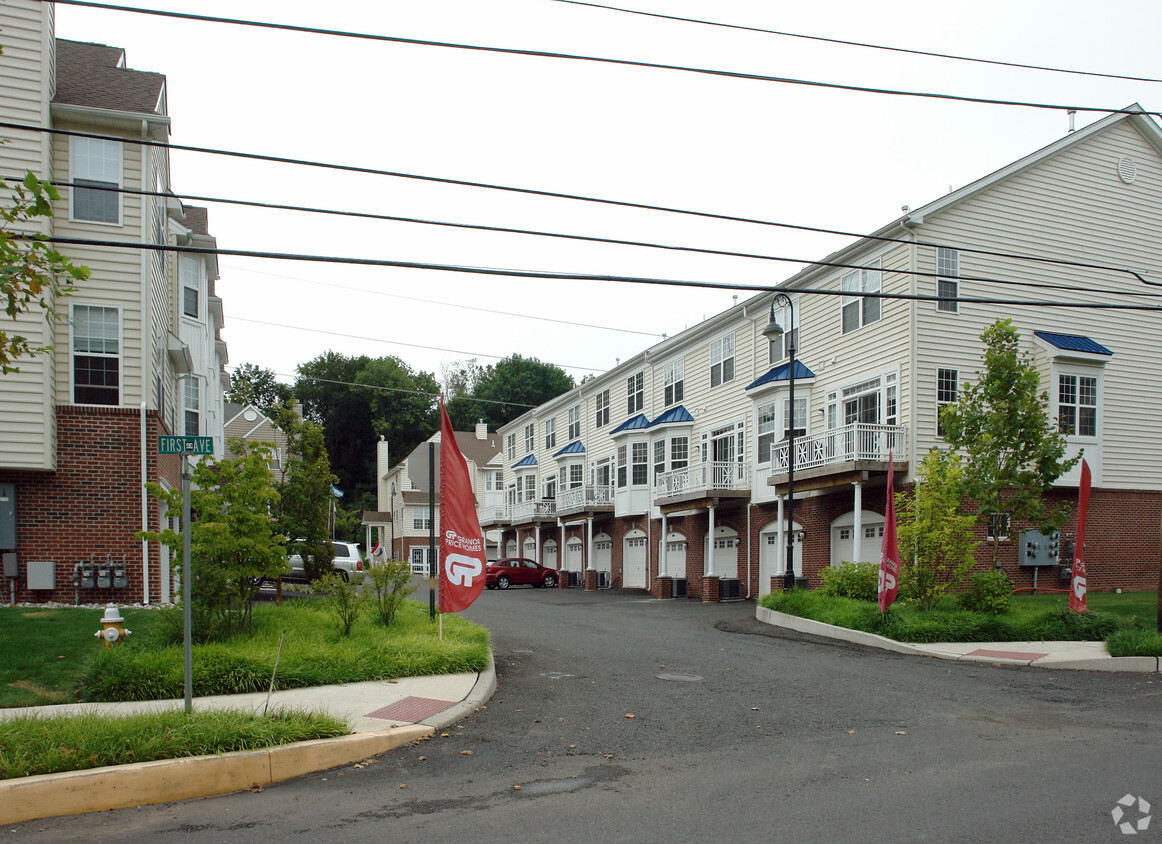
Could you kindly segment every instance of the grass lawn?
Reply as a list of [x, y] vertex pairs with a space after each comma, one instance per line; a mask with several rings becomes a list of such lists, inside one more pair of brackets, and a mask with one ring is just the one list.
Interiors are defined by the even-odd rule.
[[[1087, 597], [1087, 606], [1092, 610], [1108, 613], [1130, 620], [1140, 621], [1143, 625], [1152, 630], [1157, 630], [1157, 594], [1153, 592], [1124, 592], [1122, 593], [1090, 593]], [[1012, 595], [1012, 604], [1017, 605], [1025, 605], [1042, 609], [1056, 609], [1068, 607], [1068, 594], [1047, 594], [1031, 595], [1026, 593]]]

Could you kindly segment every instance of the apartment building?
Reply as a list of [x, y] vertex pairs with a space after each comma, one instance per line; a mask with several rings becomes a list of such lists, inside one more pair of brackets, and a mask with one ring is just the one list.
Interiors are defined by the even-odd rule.
[[[5, 130], [0, 156], [5, 174], [33, 173], [62, 185], [52, 218], [44, 222], [43, 231], [58, 238], [140, 243], [141, 249], [61, 244], [61, 251], [93, 273], [70, 297], [55, 303], [68, 320], [50, 324], [36, 311], [4, 326], [27, 335], [34, 345], [53, 345], [52, 351], [19, 361], [20, 372], [0, 377], [0, 547], [12, 592], [19, 601], [168, 602], [174, 595], [168, 548], [133, 539], [136, 531], [159, 528], [165, 520], [161, 505], [146, 492], [145, 483], [179, 486], [180, 458], [159, 454], [158, 437], [170, 434], [212, 437], [215, 457], [222, 457], [226, 347], [220, 336], [224, 309], [214, 287], [219, 272], [214, 255], [162, 252], [153, 245], [214, 247], [205, 209], [184, 205], [171, 195], [168, 151], [139, 141], [166, 142], [170, 131], [164, 75], [130, 69], [121, 48], [55, 39], [53, 3], [13, 0], [0, 7], [0, 120], [30, 128]], [[75, 565], [93, 561], [102, 567], [92, 583], [73, 579]]]
[[[711, 601], [756, 597], [782, 587], [790, 544], [794, 574], [814, 587], [822, 569], [848, 561], [879, 561], [889, 456], [893, 454], [897, 489], [914, 482], [916, 467], [931, 448], [944, 445], [937, 414], [982, 367], [980, 333], [998, 317], [1011, 317], [1038, 370], [1052, 410], [1073, 454], [1083, 450], [1094, 476], [1085, 549], [1091, 590], [1142, 589], [1155, 585], [1162, 492], [1162, 393], [1155, 351], [1159, 314], [1146, 310], [1105, 310], [1110, 304], [1155, 306], [1150, 283], [1162, 282], [1162, 131], [1134, 105], [913, 211], [763, 292], [654, 346], [502, 427], [504, 504], [480, 508], [481, 526], [499, 532], [502, 556], [527, 556], [568, 573], [561, 585], [617, 586]], [[997, 541], [1001, 563], [1017, 585], [1060, 586], [1060, 568], [1028, 565], [1027, 526], [1000, 522], [993, 531], [980, 528], [982, 566]], [[1076, 503], [1079, 468], [1058, 480], [1052, 496]], [[794, 430], [794, 521], [788, 519], [789, 433]], [[772, 317], [785, 329], [780, 337], [763, 334]], [[792, 305], [773, 309], [776, 292], [786, 294]], [[1067, 548], [1073, 524], [1057, 540]], [[792, 371], [789, 337], [797, 348]]]

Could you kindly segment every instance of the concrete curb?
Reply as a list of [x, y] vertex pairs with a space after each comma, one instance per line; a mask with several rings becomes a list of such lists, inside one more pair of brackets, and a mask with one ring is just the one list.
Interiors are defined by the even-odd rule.
[[1155, 657], [1128, 657], [1076, 658], [1065, 656], [1055, 657], [1051, 655], [1037, 660], [1013, 659], [989, 656], [975, 656], [940, 650], [938, 647], [898, 642], [885, 637], [783, 613], [756, 606], [756, 621], [801, 632], [902, 654], [925, 656], [956, 661], [997, 663], [1067, 670], [1155, 673], [1162, 672], [1162, 659]]
[[460, 702], [418, 723], [437, 729], [441, 729], [454, 723], [473, 713], [489, 700], [497, 688], [494, 658], [490, 648], [488, 665], [479, 674], [476, 682], [466, 698]]

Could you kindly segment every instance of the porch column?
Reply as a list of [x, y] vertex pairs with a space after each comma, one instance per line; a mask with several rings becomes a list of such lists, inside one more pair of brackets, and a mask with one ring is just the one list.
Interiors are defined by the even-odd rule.
[[593, 528], [593, 517], [587, 519], [586, 571], [594, 571], [594, 551]]
[[558, 570], [562, 571], [566, 569], [565, 557], [566, 551], [566, 533], [564, 521], [559, 519], [560, 533], [560, 540], [558, 550]]
[[661, 548], [659, 562], [659, 577], [669, 576], [668, 567], [668, 544], [667, 539], [668, 535], [667, 516], [663, 511], [661, 519]]
[[715, 506], [711, 505], [708, 509], [708, 528], [707, 555], [705, 570], [705, 575], [709, 577], [715, 575], [714, 561], [715, 557], [714, 551], [715, 515]]
[[777, 500], [778, 547], [777, 560], [780, 565], [780, 571], [776, 573], [785, 575], [788, 563], [786, 559], [786, 535], [785, 531], [789, 528], [785, 524], [784, 498], [780, 496]]
[[862, 551], [861, 547], [862, 535], [862, 482], [854, 482], [854, 511], [853, 558], [852, 562], [862, 562]]
[[535, 555], [534, 560], [540, 565], [542, 556], [541, 551], [540, 528], [540, 523], [538, 522], [535, 526]]

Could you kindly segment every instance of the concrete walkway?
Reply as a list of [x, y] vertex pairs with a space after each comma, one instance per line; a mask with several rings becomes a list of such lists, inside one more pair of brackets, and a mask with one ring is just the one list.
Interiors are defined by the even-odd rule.
[[902, 643], [877, 635], [773, 611], [759, 605], [756, 609], [756, 619], [761, 622], [801, 632], [903, 654], [922, 655], [953, 660], [1079, 670], [1158, 673], [1162, 668], [1159, 657], [1111, 657], [1103, 642], [1056, 642], [1052, 641], [984, 643], [942, 643], [920, 644]]
[[[73, 814], [203, 797], [250, 789], [337, 766], [357, 763], [389, 750], [428, 738], [476, 710], [492, 696], [497, 685], [492, 660], [484, 671], [279, 691], [270, 696], [269, 709], [321, 710], [346, 719], [354, 731], [347, 736], [251, 751], [123, 765], [0, 781], [0, 825], [66, 814]], [[133, 703], [84, 703], [0, 710], [0, 717], [74, 715], [88, 712], [121, 715], [150, 711], [183, 710], [184, 700]], [[266, 693], [194, 698], [194, 711], [228, 708], [261, 712], [267, 704]]]

